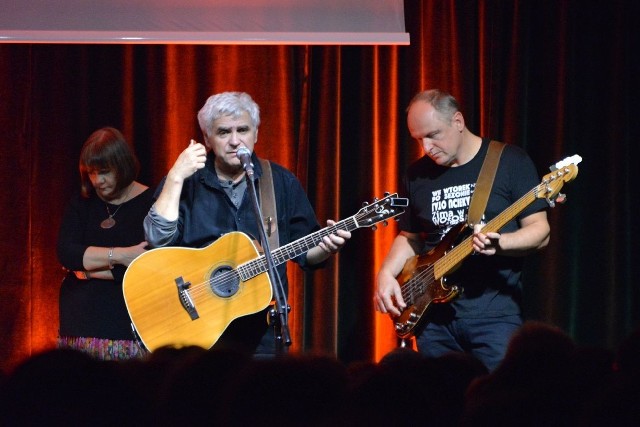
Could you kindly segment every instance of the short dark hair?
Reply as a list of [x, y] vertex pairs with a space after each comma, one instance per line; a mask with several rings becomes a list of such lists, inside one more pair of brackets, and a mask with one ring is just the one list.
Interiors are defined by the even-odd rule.
[[89, 176], [89, 171], [97, 169], [114, 171], [116, 179], [116, 186], [115, 190], [119, 191], [126, 187], [137, 178], [140, 168], [139, 162], [132, 148], [126, 141], [124, 137], [120, 131], [112, 127], [104, 127], [93, 132], [84, 143], [81, 150], [79, 162], [79, 170], [81, 178], [81, 192], [84, 197], [89, 197], [93, 189]]
[[458, 102], [451, 94], [437, 89], [431, 89], [420, 92], [413, 97], [406, 110], [408, 112], [411, 106], [416, 102], [420, 101], [425, 102], [433, 106], [443, 119], [450, 122], [456, 112], [460, 110]]

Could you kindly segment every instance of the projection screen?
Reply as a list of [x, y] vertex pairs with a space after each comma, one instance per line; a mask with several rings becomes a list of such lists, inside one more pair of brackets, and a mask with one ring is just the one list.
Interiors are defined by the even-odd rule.
[[409, 35], [405, 32], [403, 0], [126, 0], [0, 0], [0, 43], [103, 43], [182, 44], [351, 44], [409, 45]]

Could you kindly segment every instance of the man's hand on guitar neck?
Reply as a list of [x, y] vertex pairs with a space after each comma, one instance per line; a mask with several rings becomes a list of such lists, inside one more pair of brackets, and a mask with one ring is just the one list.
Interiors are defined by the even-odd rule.
[[495, 255], [500, 247], [500, 242], [501, 234], [496, 232], [491, 232], [483, 233], [482, 230], [484, 224], [476, 224], [474, 227], [473, 243], [473, 247], [474, 253], [486, 255]]
[[481, 231], [483, 224], [476, 225], [474, 228], [473, 245], [473, 250], [477, 253], [485, 255], [493, 255], [497, 254], [505, 256], [525, 256], [541, 249], [545, 247], [549, 242], [550, 230], [546, 211], [539, 211], [520, 219], [520, 228], [515, 231], [507, 233], [485, 232]]
[[[336, 232], [323, 237], [321, 242], [315, 247], [308, 251], [307, 256], [307, 261], [312, 265], [322, 262], [340, 250], [351, 237], [351, 232], [343, 229], [336, 229]], [[327, 220], [327, 226], [331, 227], [337, 223], [333, 220]]]

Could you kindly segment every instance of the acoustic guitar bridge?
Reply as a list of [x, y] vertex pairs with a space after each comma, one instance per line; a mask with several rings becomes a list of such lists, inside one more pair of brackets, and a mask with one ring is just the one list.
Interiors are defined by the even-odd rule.
[[190, 316], [191, 320], [195, 320], [199, 318], [199, 315], [196, 309], [192, 299], [188, 291], [191, 284], [190, 282], [184, 282], [183, 277], [179, 277], [175, 279], [175, 281], [177, 286], [178, 296], [181, 304]]

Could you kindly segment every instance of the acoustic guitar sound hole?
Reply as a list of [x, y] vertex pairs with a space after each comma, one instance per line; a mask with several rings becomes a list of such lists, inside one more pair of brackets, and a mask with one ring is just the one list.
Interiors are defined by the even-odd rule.
[[220, 267], [213, 271], [209, 281], [212, 292], [219, 297], [226, 298], [233, 296], [239, 291], [239, 279], [238, 275], [233, 273], [233, 268], [226, 266], [223, 267]]

